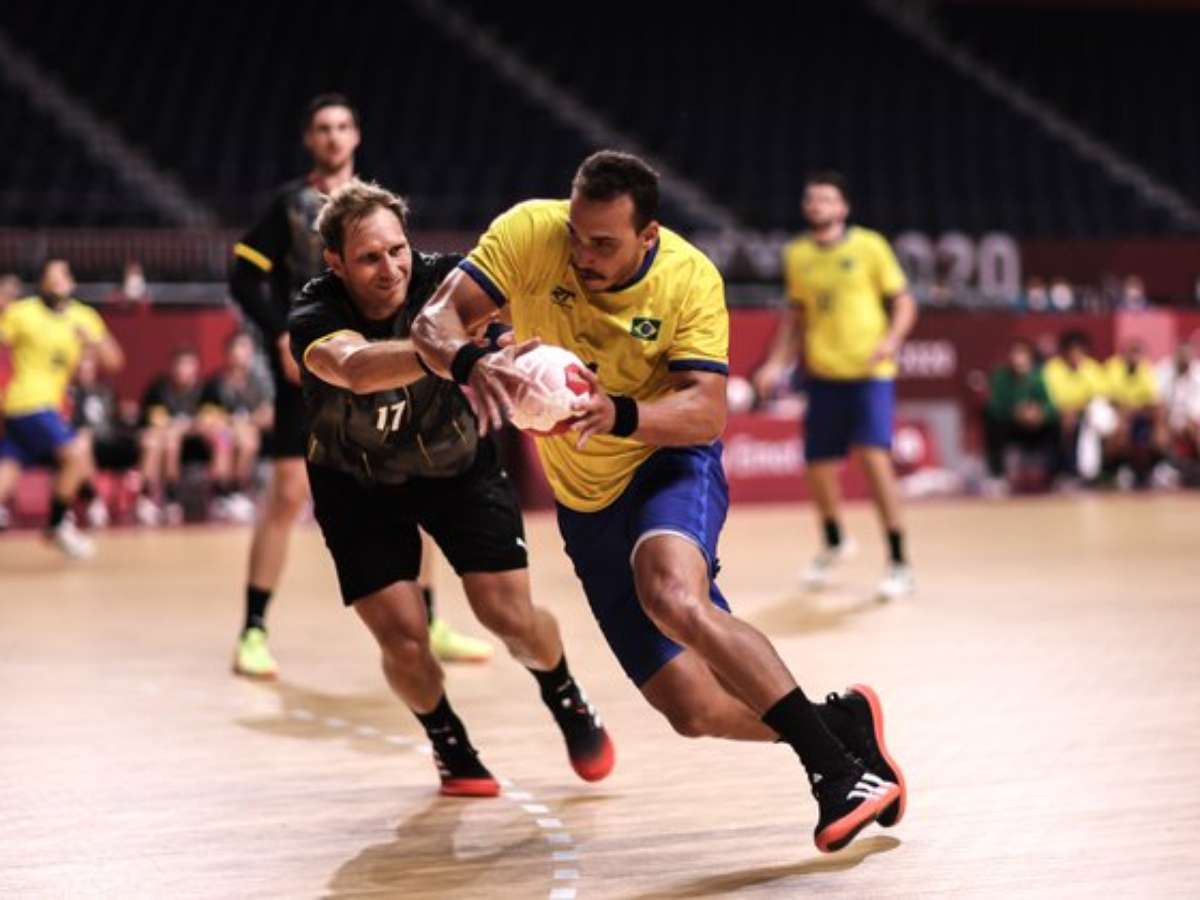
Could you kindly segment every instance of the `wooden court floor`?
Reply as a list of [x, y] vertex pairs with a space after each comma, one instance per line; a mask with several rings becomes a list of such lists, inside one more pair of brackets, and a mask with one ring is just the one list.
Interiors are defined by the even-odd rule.
[[[590, 619], [548, 516], [529, 519], [535, 592], [561, 619], [573, 667], [604, 715], [618, 744], [618, 769], [597, 787], [575, 780], [530, 676], [508, 659], [449, 671], [449, 691], [491, 768], [509, 781], [506, 798], [469, 801], [440, 799], [418, 726], [386, 691], [368, 635], [335, 595], [332, 570], [314, 527], [300, 532], [271, 624], [284, 679], [270, 687], [236, 680], [228, 673], [248, 533], [238, 529], [114, 533], [100, 538], [101, 556], [90, 564], [66, 564], [32, 537], [0, 538], [0, 897], [441, 897], [456, 898], [933, 897], [1200, 897], [1200, 500], [1186, 496], [1060, 498], [1000, 503], [928, 503], [909, 510], [920, 594], [913, 601], [882, 608], [868, 599], [883, 554], [868, 509], [855, 508], [847, 522], [864, 547], [833, 590], [815, 597], [797, 591], [794, 575], [815, 545], [807, 508], [737, 508], [724, 534], [722, 585], [737, 610], [770, 635], [812, 696], [865, 679], [884, 697], [892, 748], [911, 781], [910, 813], [896, 830], [871, 829], [841, 854], [822, 856], [810, 842], [816, 809], [789, 749], [682, 739], [653, 714], [619, 672]], [[478, 633], [456, 585], [442, 573], [442, 610], [456, 625]]]

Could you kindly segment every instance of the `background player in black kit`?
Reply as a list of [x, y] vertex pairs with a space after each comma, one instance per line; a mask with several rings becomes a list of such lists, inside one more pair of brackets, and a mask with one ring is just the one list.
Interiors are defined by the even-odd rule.
[[[230, 281], [231, 294], [263, 334], [275, 386], [273, 439], [270, 446], [273, 475], [266, 499], [256, 520], [249, 558], [245, 605], [245, 617], [235, 654], [234, 672], [252, 677], [275, 677], [278, 668], [266, 644], [266, 610], [282, 572], [291, 531], [309, 496], [304, 460], [306, 435], [299, 371], [287, 345], [286, 318], [293, 299], [304, 284], [324, 271], [323, 246], [314, 224], [326, 197], [353, 177], [360, 132], [357, 112], [343, 94], [322, 94], [313, 99], [308, 107], [303, 136], [304, 146], [312, 156], [313, 168], [309, 175], [281, 186], [263, 218], [235, 245]], [[426, 587], [428, 615], [439, 655], [445, 659], [487, 659], [491, 647], [485, 642], [454, 633], [443, 623], [434, 621], [431, 591]]]
[[[288, 316], [292, 352], [303, 371], [303, 391], [310, 432], [306, 457], [316, 516], [335, 564], [344, 603], [352, 606], [379, 643], [385, 676], [394, 691], [417, 715], [433, 744], [445, 794], [491, 796], [500, 789], [479, 759], [443, 691], [443, 672], [432, 654], [417, 579], [422, 551], [418, 525], [436, 541], [462, 581], [476, 616], [537, 679], [543, 699], [563, 733], [573, 768], [586, 781], [606, 777], [616, 761], [612, 743], [568, 670], [556, 619], [531, 601], [523, 526], [514, 488], [499, 463], [492, 440], [482, 438], [470, 402], [455, 383], [435, 377], [423, 367], [409, 339], [412, 320], [461, 256], [415, 254], [407, 244], [404, 201], [379, 187], [354, 180], [333, 194], [317, 221], [331, 270], [306, 284]], [[510, 372], [512, 359], [533, 343], [498, 351], [479, 363]]]

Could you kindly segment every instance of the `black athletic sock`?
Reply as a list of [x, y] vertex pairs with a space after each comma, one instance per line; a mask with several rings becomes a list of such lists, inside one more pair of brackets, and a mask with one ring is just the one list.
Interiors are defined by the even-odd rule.
[[425, 714], [413, 712], [425, 730], [431, 742], [436, 745], [445, 745], [451, 737], [455, 739], [460, 747], [471, 749], [464, 725], [452, 709], [444, 692], [436, 707], [431, 711]]
[[421, 588], [427, 614], [427, 621], [431, 624], [435, 618], [434, 606], [435, 608], [433, 588], [428, 587]]
[[49, 516], [48, 527], [52, 530], [56, 528], [63, 522], [70, 505], [67, 501], [64, 501], [56, 495], [52, 498]]
[[89, 479], [84, 481], [80, 486], [77, 492], [76, 499], [85, 503], [89, 503], [97, 497], [98, 493], [93, 482]]
[[900, 565], [905, 564], [905, 558], [903, 544], [903, 533], [897, 529], [887, 531], [887, 537], [890, 555], [890, 559], [893, 564]]
[[265, 620], [268, 606], [272, 595], [272, 591], [259, 588], [252, 585], [247, 585], [246, 592], [245, 617], [243, 632], [251, 628], [257, 628], [265, 631]]
[[845, 748], [829, 730], [801, 689], [797, 687], [770, 708], [762, 717], [762, 721], [780, 735], [781, 739], [792, 747], [809, 773], [830, 777], [846, 770], [850, 763], [850, 758]]
[[842, 538], [840, 524], [836, 519], [825, 519], [823, 522], [823, 528], [826, 547], [835, 548], [840, 546]]
[[570, 689], [573, 685], [573, 680], [568, 668], [565, 652], [555, 667], [549, 670], [538, 670], [532, 668], [528, 669], [538, 682], [543, 701], [553, 710], [557, 709], [557, 698]]
[[178, 482], [174, 480], [167, 480], [164, 486], [164, 495], [166, 503], [178, 503]]

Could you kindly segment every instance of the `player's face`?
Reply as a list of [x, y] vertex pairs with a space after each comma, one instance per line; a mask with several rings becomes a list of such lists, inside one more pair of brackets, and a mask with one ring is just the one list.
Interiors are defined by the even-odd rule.
[[76, 286], [69, 266], [64, 260], [54, 260], [47, 264], [39, 286], [42, 295], [49, 299], [62, 299], [70, 296]]
[[350, 109], [340, 106], [323, 107], [315, 113], [305, 133], [304, 142], [318, 169], [329, 171], [339, 169], [349, 163], [360, 142], [360, 134]]
[[412, 252], [403, 226], [397, 216], [389, 209], [379, 207], [360, 220], [346, 224], [342, 255], [326, 251], [325, 260], [342, 280], [351, 296], [366, 310], [391, 310], [405, 301], [412, 271]]
[[584, 285], [591, 291], [607, 290], [631, 278], [658, 236], [658, 223], [652, 220], [640, 233], [635, 226], [635, 210], [632, 197], [628, 193], [606, 201], [590, 200], [573, 191], [570, 203], [568, 224], [572, 265]]
[[845, 221], [848, 215], [849, 208], [840, 190], [835, 185], [811, 184], [805, 190], [802, 206], [804, 215], [810, 226], [815, 229], [825, 228]]

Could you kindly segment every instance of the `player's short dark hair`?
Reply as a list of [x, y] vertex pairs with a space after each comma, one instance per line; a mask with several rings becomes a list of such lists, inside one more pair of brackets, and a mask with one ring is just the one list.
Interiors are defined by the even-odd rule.
[[312, 99], [308, 104], [303, 122], [303, 130], [307, 131], [317, 113], [323, 109], [331, 107], [343, 107], [350, 111], [355, 127], [359, 128], [359, 117], [357, 109], [345, 94], [334, 92], [320, 93]]
[[405, 199], [383, 188], [375, 183], [353, 178], [330, 196], [318, 216], [316, 226], [326, 248], [342, 256], [346, 225], [359, 221], [378, 209], [387, 209], [393, 212], [407, 233], [408, 204]]
[[1077, 347], [1085, 352], [1089, 350], [1091, 346], [1091, 341], [1088, 335], [1084, 331], [1072, 329], [1065, 331], [1060, 335], [1059, 342], [1060, 352], [1065, 353], [1072, 349]]
[[572, 188], [590, 201], [610, 201], [624, 194], [630, 195], [634, 206], [634, 228], [640, 232], [657, 217], [659, 202], [659, 174], [644, 161], [632, 154], [609, 150], [603, 150], [592, 154], [579, 166], [572, 183]]
[[64, 256], [47, 256], [42, 259], [38, 268], [38, 277], [39, 281], [44, 278], [48, 270], [52, 265], [60, 263], [70, 268], [70, 263]]
[[846, 203], [850, 203], [850, 196], [847, 179], [840, 173], [833, 170], [820, 170], [808, 174], [804, 183], [805, 190], [811, 186], [831, 186], [837, 189]]

